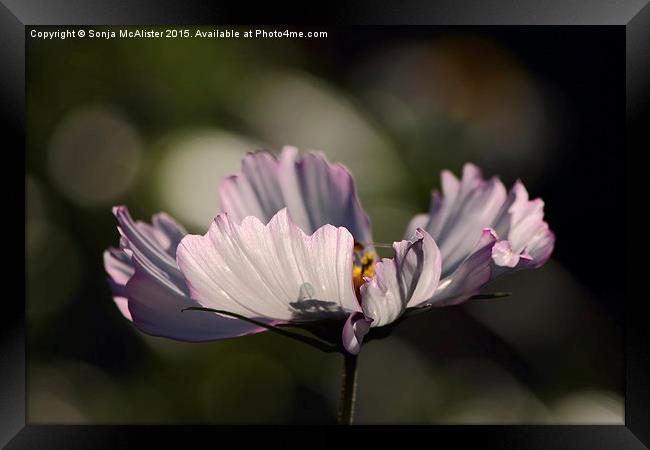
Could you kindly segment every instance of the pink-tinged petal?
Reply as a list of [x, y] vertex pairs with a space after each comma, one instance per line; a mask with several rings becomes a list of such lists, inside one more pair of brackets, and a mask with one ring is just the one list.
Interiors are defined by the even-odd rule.
[[285, 146], [278, 159], [268, 152], [258, 152], [247, 155], [243, 160], [241, 173], [226, 179], [220, 188], [219, 194], [222, 210], [230, 215], [233, 220], [240, 222], [246, 217], [253, 216], [266, 223], [281, 209], [286, 207], [292, 220], [306, 233], [310, 234], [326, 224], [347, 228], [358, 242], [368, 243], [372, 241], [369, 221], [359, 202], [352, 176], [342, 165], [329, 163], [321, 152], [308, 152], [300, 157], [296, 148]]
[[[427, 230], [433, 236], [439, 236], [442, 232], [443, 228], [454, 210], [461, 187], [461, 183], [450, 171], [444, 170], [441, 174], [442, 195], [437, 191], [432, 191], [431, 204], [429, 214], [429, 224], [422, 228]], [[468, 179], [470, 172], [468, 168], [466, 178], [465, 184], [469, 183]], [[474, 166], [468, 166], [470, 169]]]
[[130, 256], [125, 254], [123, 250], [114, 248], [110, 248], [103, 252], [104, 267], [107, 273], [114, 282], [118, 285], [124, 286], [133, 274], [134, 271]]
[[356, 355], [360, 352], [364, 337], [369, 331], [372, 321], [365, 318], [363, 314], [358, 312], [354, 312], [348, 316], [342, 331], [342, 342], [345, 349], [351, 354]]
[[280, 156], [280, 167], [281, 172], [280, 181], [289, 213], [296, 223], [308, 233], [325, 224], [346, 227], [358, 242], [368, 243], [372, 241], [368, 216], [361, 207], [356, 191], [353, 178], [349, 171], [341, 164], [330, 164], [324, 154], [317, 152], [308, 152], [300, 157], [296, 148], [286, 147]]
[[202, 311], [182, 311], [182, 309], [200, 305], [188, 297], [188, 289], [174, 259], [178, 243], [185, 234], [185, 229], [164, 213], [153, 215], [152, 224], [141, 222], [134, 222], [125, 207], [117, 207], [113, 209], [117, 218], [121, 235], [121, 249], [108, 249], [104, 254], [104, 262], [116, 305], [125, 317], [133, 322], [137, 328], [148, 334], [186, 341], [200, 341], [229, 338], [267, 330], [241, 320]]
[[415, 235], [415, 241], [411, 244], [406, 245], [407, 241], [394, 244], [395, 257], [401, 277], [399, 279], [402, 296], [406, 302], [406, 307], [412, 307], [416, 306], [432, 297], [438, 285], [441, 275], [441, 256], [440, 251], [432, 237], [425, 230], [417, 229]]
[[440, 280], [441, 266], [440, 252], [432, 237], [425, 231], [417, 229], [413, 241], [405, 240], [393, 244], [395, 254], [393, 258], [384, 258], [375, 264], [375, 274], [373, 278], [367, 280], [360, 288], [363, 311], [366, 317], [373, 320], [372, 326], [383, 326], [396, 320], [404, 311], [408, 307], [416, 306], [430, 299], [434, 294]]
[[181, 311], [186, 308], [200, 305], [188, 297], [160, 281], [157, 277], [136, 262], [134, 275], [128, 282], [126, 287], [129, 299], [128, 306], [133, 322], [138, 329], [150, 335], [164, 337], [184, 341], [195, 342], [230, 338], [265, 331], [266, 329], [238, 319], [228, 317], [205, 311]]
[[446, 277], [456, 270], [461, 263], [466, 259], [479, 239], [482, 229], [491, 226], [495, 218], [499, 213], [506, 198], [506, 190], [502, 183], [495, 177], [489, 180], [484, 180], [479, 169], [475, 165], [468, 163], [463, 168], [463, 175], [460, 181], [447, 171], [443, 171], [441, 176], [443, 196], [436, 191], [432, 192], [432, 198], [428, 221], [424, 223], [424, 219], [418, 219], [420, 224], [424, 224], [423, 228], [436, 240], [442, 255], [442, 276]]
[[112, 293], [114, 301], [119, 310], [126, 319], [132, 320], [127, 304], [126, 291], [125, 285], [134, 273], [133, 265], [129, 256], [120, 249], [110, 248], [103, 253], [104, 266], [107, 273], [109, 275], [108, 280]]
[[264, 317], [276, 320], [318, 320], [323, 318], [341, 316], [347, 313], [360, 310], [353, 288], [352, 273], [353, 236], [344, 228], [325, 225], [309, 236], [291, 221], [285, 208], [281, 210], [265, 225], [257, 217], [247, 216], [240, 224], [224, 213], [218, 215], [204, 236], [188, 235], [180, 243], [177, 253], [177, 261], [190, 289], [191, 296], [203, 306], [237, 313], [249, 317]]
[[121, 249], [111, 248], [104, 252], [104, 263], [115, 303], [126, 319], [132, 320], [128, 305], [128, 295], [126, 289], [126, 284], [135, 273], [133, 259], [138, 259], [143, 267], [147, 267], [150, 273], [158, 277], [162, 283], [170, 284], [179, 292], [187, 292], [186, 286], [173, 258], [179, 235], [186, 231], [170, 217], [162, 213], [153, 216], [153, 225], [143, 222], [134, 222], [129, 213], [127, 208], [123, 206], [118, 206], [112, 209], [118, 221], [118, 229], [121, 235], [120, 243]]
[[113, 212], [118, 222], [118, 230], [123, 238], [120, 243], [136, 256], [148, 261], [164, 270], [172, 270], [177, 268], [173, 258], [167, 253], [155, 236], [151, 228], [143, 226], [143, 222], [136, 223], [131, 217], [128, 210], [125, 206], [117, 206], [113, 208]]
[[479, 240], [470, 254], [458, 267], [453, 273], [443, 278], [439, 284], [437, 289], [430, 301], [428, 302], [434, 306], [444, 306], [458, 304], [466, 300], [473, 295], [477, 294], [482, 286], [489, 282], [491, 278], [492, 249], [497, 241], [497, 237], [493, 230], [489, 229], [484, 229]]
[[535, 268], [540, 267], [546, 263], [550, 257], [553, 251], [555, 242], [555, 234], [549, 229], [547, 224], [545, 222], [529, 240], [526, 248], [525, 253], [529, 255], [531, 260], [528, 267]]
[[112, 209], [118, 221], [118, 230], [122, 237], [120, 243], [122, 250], [134, 260], [136, 260], [151, 273], [156, 275], [161, 281], [172, 285], [181, 292], [187, 293], [187, 289], [184, 280], [170, 251], [163, 246], [168, 242], [159, 236], [162, 232], [149, 225], [143, 226], [143, 222], [134, 222], [125, 206], [118, 206]]
[[172, 258], [175, 258], [176, 254], [176, 248], [182, 239], [187, 233], [186, 229], [181, 225], [175, 221], [172, 217], [165, 213], [159, 213], [152, 216], [152, 224], [154, 229], [158, 230], [158, 238], [161, 245]]
[[446, 275], [454, 271], [463, 260], [468, 256], [479, 237], [482, 229], [489, 226], [498, 212], [506, 197], [506, 190], [502, 183], [496, 178], [485, 181], [481, 178], [480, 171], [474, 165], [466, 164], [464, 170], [463, 177], [455, 206], [448, 216], [438, 236], [433, 235], [440, 247], [443, 258], [443, 274]]
[[[530, 267], [532, 268], [539, 267], [547, 261], [553, 250], [555, 237], [544, 220], [544, 202], [540, 199], [529, 200], [528, 192], [521, 181], [517, 180], [510, 191], [508, 197], [495, 221], [494, 228], [501, 239], [507, 239], [511, 246], [511, 251], [516, 254], [526, 253], [532, 259], [522, 261], [517, 267], [524, 268]], [[495, 264], [500, 265], [499, 261], [495, 260]]]
[[[489, 180], [483, 179], [480, 170], [472, 164], [465, 164], [461, 181], [447, 171], [442, 172], [442, 196], [437, 191], [433, 191], [429, 215], [418, 215], [411, 222], [407, 230], [408, 237], [418, 225], [431, 234], [440, 248], [443, 263], [441, 289], [449, 286], [454, 273], [454, 287], [459, 283], [458, 275], [467, 271], [457, 271], [464, 261], [476, 261], [475, 250], [481, 229], [492, 228], [500, 241], [491, 250], [492, 262], [491, 279], [512, 270], [539, 267], [547, 261], [553, 250], [555, 237], [544, 220], [544, 202], [540, 199], [530, 200], [524, 185], [518, 180], [507, 194], [502, 183], [495, 177]], [[475, 277], [465, 285], [474, 286], [480, 277]], [[484, 275], [485, 269], [466, 272]], [[463, 293], [458, 298], [462, 300], [468, 296]]]
[[492, 251], [492, 257], [495, 263], [499, 266], [513, 268], [517, 266], [520, 260], [520, 255], [512, 250], [510, 242], [506, 240], [503, 240], [498, 242], [493, 246]]
[[[135, 221], [135, 227], [140, 233], [146, 241], [152, 244], [169, 256], [165, 261], [175, 266], [176, 249], [181, 240], [187, 233], [184, 227], [178, 223], [166, 213], [157, 213], [152, 216], [151, 224], [141, 221]], [[118, 216], [119, 223], [132, 221], [127, 209], [123, 207], [117, 207], [122, 209]], [[137, 243], [133, 244], [129, 240], [127, 236], [123, 244], [129, 252], [132, 245], [142, 245]], [[120, 225], [120, 230], [124, 227], [129, 228], [131, 224]]]
[[422, 229], [426, 229], [429, 222], [429, 214], [423, 214], [418, 214], [413, 217], [409, 223], [407, 227], [407, 231], [405, 235], [405, 239], [411, 239], [415, 234], [418, 228]]
[[131, 314], [128, 308], [128, 297], [114, 296], [113, 299], [118, 309], [125, 318], [130, 321], [133, 321]]
[[281, 209], [286, 205], [280, 184], [279, 171], [279, 163], [275, 157], [267, 151], [260, 151], [247, 154], [242, 161], [241, 173], [227, 178], [221, 185], [219, 191], [219, 198], [222, 211], [228, 213], [231, 218], [240, 222], [247, 216], [254, 216], [266, 223]]

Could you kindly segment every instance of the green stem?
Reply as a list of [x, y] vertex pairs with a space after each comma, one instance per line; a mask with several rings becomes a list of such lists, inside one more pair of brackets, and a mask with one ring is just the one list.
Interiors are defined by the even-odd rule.
[[357, 376], [357, 356], [344, 352], [344, 368], [342, 378], [342, 384], [340, 401], [339, 405], [338, 420], [338, 425], [352, 425], [353, 421], [356, 394]]

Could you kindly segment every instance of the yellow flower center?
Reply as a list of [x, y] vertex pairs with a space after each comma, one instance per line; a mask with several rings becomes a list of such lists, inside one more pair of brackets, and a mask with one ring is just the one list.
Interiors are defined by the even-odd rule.
[[358, 298], [360, 298], [360, 288], [365, 282], [364, 277], [370, 277], [374, 276], [374, 265], [377, 255], [374, 251], [366, 251], [363, 245], [359, 243], [355, 243], [353, 257], [353, 266], [352, 273], [355, 292]]

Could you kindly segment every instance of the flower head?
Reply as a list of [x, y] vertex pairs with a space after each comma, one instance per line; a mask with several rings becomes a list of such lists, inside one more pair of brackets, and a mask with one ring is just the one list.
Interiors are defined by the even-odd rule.
[[365, 336], [374, 329], [397, 323], [407, 311], [461, 303], [479, 292], [482, 287], [497, 276], [516, 269], [541, 266], [550, 257], [555, 239], [543, 218], [543, 201], [531, 199], [519, 180], [508, 193], [497, 177], [484, 181], [477, 167], [466, 163], [461, 181], [445, 170], [442, 174], [442, 195], [433, 191], [430, 212], [413, 217], [403, 240], [393, 243], [394, 257], [379, 259], [373, 245], [370, 223], [358, 200], [352, 176], [343, 165], [329, 163], [322, 153], [310, 152], [300, 156], [295, 148], [285, 147], [277, 159], [268, 152], [250, 153], [243, 159], [241, 173], [227, 178], [218, 190], [222, 209], [204, 235], [190, 235], [166, 213], [153, 216], [151, 224], [133, 221], [124, 205], [114, 208], [121, 236], [120, 247], [106, 250], [104, 260], [115, 302], [123, 315], [146, 333], [185, 341], [201, 341], [234, 337], [287, 326], [302, 326], [318, 334], [319, 324], [337, 324], [338, 348], [354, 354], [359, 352]]

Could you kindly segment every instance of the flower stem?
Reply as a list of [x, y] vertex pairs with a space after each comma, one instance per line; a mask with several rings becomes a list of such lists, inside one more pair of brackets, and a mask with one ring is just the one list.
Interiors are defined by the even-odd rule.
[[344, 368], [342, 376], [342, 384], [338, 415], [338, 425], [352, 425], [353, 421], [356, 394], [357, 376], [357, 356], [344, 352]]

